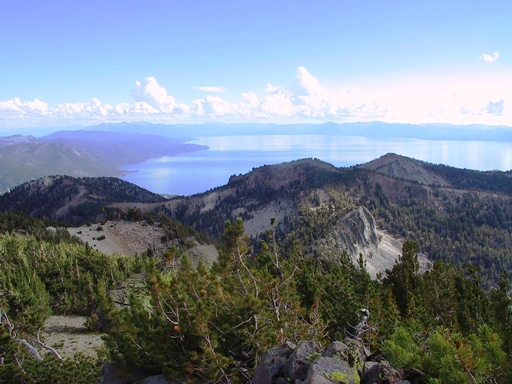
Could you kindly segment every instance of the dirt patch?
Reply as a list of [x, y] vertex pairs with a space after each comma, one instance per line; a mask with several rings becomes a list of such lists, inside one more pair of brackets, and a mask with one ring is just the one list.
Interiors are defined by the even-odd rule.
[[84, 325], [87, 317], [79, 316], [52, 316], [45, 321], [43, 330], [41, 334], [46, 344], [56, 349], [63, 358], [72, 358], [76, 353], [80, 352], [87, 356], [96, 357], [98, 351], [103, 346], [102, 333], [89, 332]]
[[85, 225], [80, 227], [68, 228], [69, 233], [78, 237], [93, 248], [105, 254], [112, 254], [117, 253], [132, 257], [136, 254], [141, 254], [151, 249], [155, 256], [160, 256], [173, 244], [170, 242], [162, 242], [162, 238], [165, 234], [164, 230], [157, 224], [148, 224], [144, 222], [109, 221], [104, 224], [93, 224], [89, 226]]

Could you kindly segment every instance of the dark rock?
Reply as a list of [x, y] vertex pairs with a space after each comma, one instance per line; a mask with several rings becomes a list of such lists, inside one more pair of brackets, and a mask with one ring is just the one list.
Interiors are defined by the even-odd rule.
[[385, 358], [381, 350], [377, 350], [367, 357], [367, 361], [379, 362], [385, 360]]
[[116, 367], [112, 364], [111, 363], [107, 363], [103, 365], [98, 383], [99, 384], [123, 384], [127, 381], [120, 378], [119, 379], [120, 374]]
[[283, 369], [288, 359], [296, 347], [296, 345], [290, 342], [287, 342], [278, 347], [268, 350], [263, 356], [255, 370], [254, 377], [251, 383], [254, 384], [272, 384], [279, 374], [283, 375]]
[[371, 362], [365, 364], [365, 369], [361, 377], [361, 384], [377, 384], [384, 383], [395, 384], [401, 382], [403, 378], [403, 373], [391, 367], [390, 363], [386, 360], [377, 363]]
[[177, 384], [182, 383], [179, 381], [167, 381], [163, 375], [151, 376], [147, 376], [151, 374], [147, 369], [135, 369], [130, 372], [127, 372], [115, 367], [112, 363], [107, 363], [103, 365], [98, 382], [98, 384], [124, 384], [128, 383], [139, 384], [170, 384], [172, 383]]
[[300, 343], [290, 356], [284, 367], [284, 373], [286, 378], [292, 381], [299, 380], [303, 380], [308, 376], [308, 372], [311, 365], [322, 353], [323, 349], [320, 344], [312, 341], [307, 341]]
[[389, 362], [385, 360], [380, 350], [373, 354], [365, 347], [361, 340], [355, 339], [346, 339], [342, 342], [334, 341], [324, 351], [320, 344], [312, 341], [302, 342], [297, 346], [289, 342], [266, 352], [263, 356], [261, 362], [256, 368], [254, 378], [250, 384], [331, 384], [335, 383], [342, 384], [411, 384], [403, 380], [403, 372], [392, 368]]
[[378, 365], [378, 362], [370, 361], [366, 361], [364, 365], [363, 373], [366, 372], [371, 369], [376, 365]]
[[324, 357], [333, 357], [338, 358], [341, 360], [347, 360], [343, 357], [348, 355], [349, 351], [349, 347], [343, 343], [339, 341], [333, 341], [327, 348], [323, 354]]

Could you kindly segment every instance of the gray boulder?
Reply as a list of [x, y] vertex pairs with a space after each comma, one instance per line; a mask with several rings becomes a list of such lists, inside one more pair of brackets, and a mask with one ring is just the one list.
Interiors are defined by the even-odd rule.
[[290, 356], [284, 367], [284, 373], [286, 378], [290, 381], [301, 380], [305, 380], [308, 375], [309, 369], [312, 363], [323, 353], [323, 349], [319, 343], [311, 341], [306, 341], [300, 343]]
[[123, 384], [127, 381], [120, 378], [120, 374], [117, 369], [114, 365], [110, 363], [107, 363], [103, 365], [98, 383], [99, 384]]
[[312, 341], [302, 342], [297, 346], [289, 342], [270, 350], [265, 353], [255, 371], [254, 377], [250, 384], [336, 384], [379, 384], [383, 383], [390, 384], [408, 384], [402, 381], [403, 373], [391, 367], [379, 350], [372, 355], [360, 340], [354, 339], [346, 339], [342, 342], [334, 341], [324, 351], [320, 344]]
[[303, 384], [330, 384], [334, 383], [343, 384], [360, 384], [360, 378], [356, 368], [349, 366], [346, 362], [330, 357], [320, 357], [310, 366], [307, 377], [303, 382]]

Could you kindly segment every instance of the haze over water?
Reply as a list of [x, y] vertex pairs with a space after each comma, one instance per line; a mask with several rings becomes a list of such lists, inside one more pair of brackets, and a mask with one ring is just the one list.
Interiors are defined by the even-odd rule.
[[473, 141], [454, 141], [403, 139], [376, 140], [365, 137], [354, 137], [319, 135], [264, 135], [260, 136], [222, 136], [200, 137], [190, 142], [208, 146], [208, 150], [182, 154], [176, 156], [156, 158], [143, 163], [122, 167], [127, 171], [136, 171], [121, 178], [157, 193], [188, 195], [204, 192], [227, 183], [231, 175], [247, 173], [255, 167], [280, 163], [305, 158], [316, 158], [339, 167], [346, 167], [368, 162], [390, 152], [437, 164], [444, 164], [456, 167], [485, 171], [492, 170], [512, 170], [512, 143]]

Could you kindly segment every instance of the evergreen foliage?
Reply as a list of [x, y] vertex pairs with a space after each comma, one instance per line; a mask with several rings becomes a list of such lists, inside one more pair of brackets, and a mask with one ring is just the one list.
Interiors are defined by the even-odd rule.
[[[361, 319], [360, 309], [365, 308], [371, 313], [367, 326], [359, 336], [371, 350], [381, 348], [394, 365], [403, 369], [407, 378], [414, 383], [440, 383], [511, 382], [512, 316], [509, 276], [503, 272], [496, 287], [487, 293], [484, 289], [479, 269], [470, 264], [461, 268], [439, 261], [427, 273], [419, 274], [418, 244], [410, 240], [404, 243], [401, 256], [381, 280], [371, 280], [366, 271], [363, 258], [354, 264], [346, 253], [335, 263], [326, 264], [319, 258], [305, 256], [305, 249], [299, 241], [300, 230], [282, 240], [272, 219], [265, 239], [255, 251], [245, 233], [243, 219], [225, 222], [218, 262], [209, 267], [201, 263], [194, 269], [184, 254], [185, 247], [173, 246], [161, 261], [142, 255], [134, 258], [104, 255], [70, 237], [46, 234], [41, 223], [13, 214], [0, 216], [4, 232], [0, 237], [0, 307], [3, 315], [0, 327], [0, 382], [42, 383], [95, 382], [102, 361], [79, 356], [62, 360], [46, 355], [43, 360], [32, 359], [28, 350], [17, 339], [33, 340], [45, 319], [52, 313], [90, 314], [92, 325], [99, 319], [107, 334], [106, 343], [110, 360], [127, 372], [140, 367], [148, 374], [161, 374], [194, 382], [247, 382], [265, 351], [285, 341], [315, 340], [325, 344], [337, 339], [354, 337], [353, 329]], [[144, 272], [147, 286], [147, 293], [134, 292], [130, 297], [130, 305], [119, 308], [107, 296], [108, 291], [135, 272]], [[186, 239], [196, 235], [192, 229], [160, 215], [157, 219], [171, 238]], [[304, 223], [324, 222], [330, 208], [326, 206], [303, 218]], [[334, 209], [349, 209], [351, 202], [340, 198]]]
[[[99, 327], [98, 316], [106, 299], [107, 291], [115, 287], [130, 274], [145, 268], [146, 262], [142, 257], [128, 258], [120, 255], [108, 256], [98, 252], [59, 231], [47, 231], [38, 220], [24, 218], [17, 214], [3, 214], [0, 220], [6, 233], [0, 235], [0, 343], [0, 383], [89, 383], [97, 380], [102, 361], [79, 355], [71, 359], [60, 359], [47, 355], [41, 360], [35, 359], [20, 339], [38, 347], [39, 332], [45, 320], [52, 314], [77, 314], [90, 316], [89, 326]], [[21, 223], [22, 235], [15, 232], [16, 223]]]

